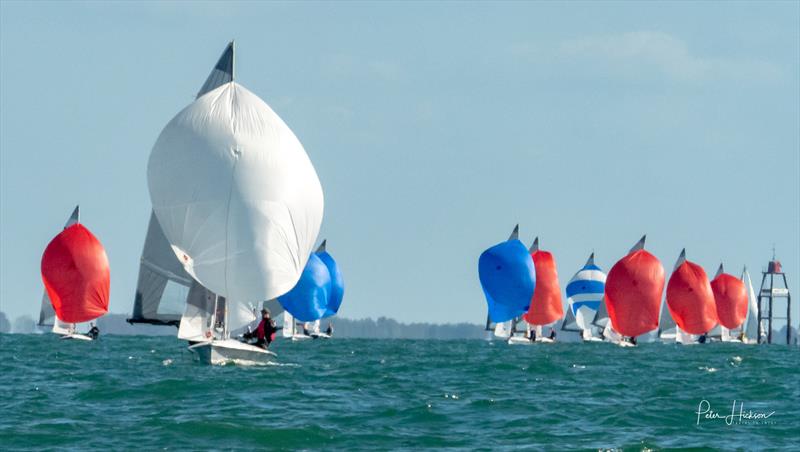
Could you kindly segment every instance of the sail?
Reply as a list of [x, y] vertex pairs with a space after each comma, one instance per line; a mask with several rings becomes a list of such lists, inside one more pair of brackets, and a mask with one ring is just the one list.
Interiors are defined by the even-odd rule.
[[551, 324], [564, 316], [561, 293], [559, 285], [555, 259], [550, 252], [539, 250], [537, 237], [536, 248], [531, 255], [534, 264], [536, 279], [535, 287], [528, 311], [524, 315], [524, 320], [533, 325], [544, 325]]
[[212, 339], [213, 335], [214, 311], [216, 298], [215, 294], [196, 282], [191, 284], [186, 301], [185, 311], [180, 320], [178, 332], [178, 338], [185, 340], [198, 342]]
[[602, 328], [606, 327], [610, 320], [608, 313], [607, 306], [606, 301], [605, 303], [605, 298], [602, 298], [598, 310], [592, 322], [592, 325]]
[[212, 291], [228, 299], [255, 302], [280, 296], [294, 287], [305, 267], [321, 225], [323, 210], [323, 193], [318, 177], [301, 143], [279, 116], [260, 98], [236, 82], [222, 85], [197, 99], [174, 117], [166, 126], [155, 143], [148, 162], [148, 185], [153, 209], [167, 239], [186, 272]]
[[141, 258], [132, 318], [127, 320], [132, 323], [145, 323], [178, 325], [191, 287], [194, 280], [185, 271], [172, 250], [154, 213], [151, 212], [146, 238]]
[[534, 293], [535, 281], [535, 272], [533, 262], [525, 245], [515, 237], [518, 233], [518, 225], [509, 239], [487, 249], [480, 255], [478, 265], [479, 280], [486, 299], [491, 320], [495, 322], [504, 322], [522, 315], [526, 312]]
[[508, 338], [511, 333], [510, 322], [513, 320], [507, 320], [509, 321], [496, 322], [494, 332], [494, 336], [500, 338]]
[[198, 98], [224, 84], [232, 82], [234, 78], [234, 42], [230, 42], [226, 47], [222, 54], [201, 88], [196, 97]]
[[289, 338], [293, 336], [295, 331], [295, 321], [292, 315], [288, 311], [284, 311], [283, 316], [283, 320], [282, 337]]
[[567, 285], [566, 290], [568, 306], [568, 310], [572, 315], [575, 320], [576, 327], [582, 330], [591, 330], [597, 312], [600, 307], [605, 288], [606, 275], [594, 262], [594, 253], [592, 253], [585, 264], [571, 279]]
[[659, 260], [644, 249], [644, 236], [631, 250], [628, 254], [616, 263], [608, 273], [605, 289], [605, 300], [610, 320], [614, 330], [622, 335], [634, 337], [658, 328], [659, 308], [664, 287], [664, 270]]
[[297, 284], [287, 293], [277, 298], [284, 309], [289, 312], [297, 319], [304, 322], [314, 321], [324, 316], [327, 311], [327, 306], [331, 289], [331, 278], [327, 267], [316, 254], [311, 254]]
[[710, 331], [717, 323], [717, 315], [713, 292], [707, 276], [702, 267], [685, 259], [685, 249], [679, 257], [674, 270], [667, 284], [667, 306], [673, 319], [681, 330], [690, 334], [704, 334]]
[[759, 309], [756, 296], [752, 284], [749, 272], [745, 266], [742, 275], [742, 279], [745, 284], [747, 289], [748, 307], [748, 312], [744, 327], [744, 332], [745, 340], [752, 343], [756, 343], [759, 339], [758, 332], [758, 323]]
[[[132, 317], [127, 320], [131, 323], [145, 323], [178, 325], [193, 279], [184, 269], [171, 247], [153, 211], [151, 211], [146, 237], [141, 259]], [[233, 80], [234, 45], [232, 41], [226, 48], [197, 95], [199, 97], [214, 89]]]
[[740, 279], [727, 273], [719, 273], [711, 282], [711, 287], [713, 292], [719, 324], [729, 330], [732, 330], [740, 327], [744, 322], [747, 316], [748, 306], [747, 292], [744, 282]]
[[568, 308], [564, 319], [562, 323], [561, 330], [563, 331], [580, 332], [584, 329], [578, 326], [577, 322], [572, 310]]
[[48, 295], [58, 318], [67, 323], [79, 323], [96, 319], [108, 311], [110, 280], [108, 258], [102, 245], [96, 237], [79, 222], [66, 228], [49, 243], [42, 256], [41, 267], [42, 278]]
[[[61, 328], [57, 324], [57, 319], [50, 298], [49, 298], [46, 290], [44, 290], [41, 302], [40, 313], [38, 324], [38, 326], [54, 326], [54, 332], [59, 332]], [[76, 206], [64, 226], [64, 229], [74, 224], [79, 223], [80, 219], [80, 211], [79, 206]]]
[[330, 274], [331, 283], [331, 287], [325, 313], [322, 317], [328, 317], [336, 314], [341, 306], [344, 292], [344, 283], [342, 275], [336, 262], [326, 249], [327, 240], [323, 240], [322, 245], [314, 252], [326, 266]]
[[672, 317], [666, 304], [666, 299], [664, 299], [661, 304], [660, 309], [658, 336], [671, 337], [676, 333], [668, 332], [678, 327], [677, 326]]

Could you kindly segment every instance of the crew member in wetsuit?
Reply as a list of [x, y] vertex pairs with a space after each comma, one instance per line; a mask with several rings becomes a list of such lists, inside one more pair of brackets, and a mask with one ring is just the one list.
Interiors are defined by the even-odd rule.
[[275, 333], [277, 330], [274, 320], [271, 319], [269, 309], [262, 309], [262, 319], [254, 332], [246, 334], [245, 338], [249, 339], [255, 337], [256, 341], [254, 345], [267, 349], [272, 341]]
[[309, 333], [307, 321], [306, 323], [303, 323], [303, 333], [305, 336], [309, 336]]
[[630, 339], [630, 343], [635, 346], [636, 344], [637, 346], [637, 341], [635, 336], [631, 336]]
[[328, 325], [326, 329], [326, 333], [328, 336], [332, 336], [333, 331], [332, 322], [328, 322]]
[[708, 333], [707, 332], [700, 335], [700, 337], [698, 339], [698, 343], [702, 344], [706, 343]]
[[93, 323], [90, 324], [91, 327], [87, 335], [93, 339], [93, 340], [98, 338], [99, 334], [99, 328]]
[[554, 329], [555, 328], [551, 328], [549, 338], [554, 341], [556, 337], [556, 333]]
[[530, 331], [530, 335], [529, 336], [530, 342], [535, 342], [536, 338], [536, 333], [535, 329], [531, 329]]

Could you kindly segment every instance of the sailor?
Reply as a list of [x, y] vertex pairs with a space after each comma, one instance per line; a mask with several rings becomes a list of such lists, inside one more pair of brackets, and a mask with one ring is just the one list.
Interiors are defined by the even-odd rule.
[[326, 333], [328, 336], [332, 336], [333, 330], [332, 322], [328, 322], [328, 325], [326, 329]]
[[303, 333], [305, 336], [309, 336], [308, 323], [306, 322], [304, 323], [303, 324]]
[[272, 341], [277, 330], [274, 320], [271, 319], [269, 310], [265, 308], [261, 310], [262, 318], [254, 333], [248, 333], [245, 337], [249, 339], [255, 336], [256, 340], [255, 345], [266, 349]]
[[556, 337], [556, 333], [554, 329], [555, 328], [551, 328], [549, 338], [554, 341]]
[[707, 332], [700, 335], [700, 337], [698, 339], [698, 343], [703, 344], [706, 342], [707, 338]]
[[630, 343], [635, 346], [636, 345], [637, 345], [636, 337], [635, 336], [631, 336], [630, 339]]
[[531, 329], [530, 332], [529, 338], [531, 342], [535, 342], [536, 338], [536, 333], [535, 329]]
[[91, 328], [87, 334], [87, 335], [93, 339], [93, 340], [98, 338], [99, 334], [99, 329], [94, 323], [90, 323]]

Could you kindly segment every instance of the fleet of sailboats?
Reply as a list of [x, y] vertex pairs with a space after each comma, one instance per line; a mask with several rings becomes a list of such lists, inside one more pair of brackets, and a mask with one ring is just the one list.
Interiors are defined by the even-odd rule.
[[[283, 121], [264, 101], [235, 81], [235, 50], [233, 41], [225, 49], [192, 103], [180, 111], [164, 128], [153, 147], [148, 164], [148, 186], [153, 206], [142, 253], [132, 315], [128, 322], [177, 326], [177, 335], [201, 361], [213, 364], [235, 361], [265, 362], [276, 356], [270, 350], [239, 340], [256, 320], [259, 308], [269, 309], [274, 319], [283, 313], [282, 337], [297, 341], [330, 336], [320, 331], [321, 320], [337, 314], [343, 298], [344, 282], [337, 263], [328, 251], [326, 239], [312, 252], [321, 226], [324, 204], [322, 187], [303, 145]], [[485, 250], [478, 259], [478, 276], [487, 304], [486, 330], [511, 344], [548, 343], [554, 339], [543, 335], [543, 327], [561, 325], [561, 332], [576, 333], [585, 342], [607, 341], [623, 346], [635, 346], [636, 338], [654, 332], [658, 341], [691, 344], [716, 339], [726, 342], [757, 343], [758, 305], [747, 268], [739, 278], [724, 272], [722, 264], [711, 282], [702, 267], [686, 259], [685, 248], [680, 254], [665, 289], [665, 273], [660, 261], [645, 249], [644, 235], [606, 274], [595, 264], [594, 252], [566, 285], [566, 313], [553, 254], [540, 249], [538, 236], [529, 249], [519, 240], [519, 224], [507, 239]], [[87, 340], [91, 337], [77, 333], [76, 324], [96, 319], [108, 311], [109, 283], [108, 261], [101, 243], [81, 223], [77, 206], [62, 230], [48, 245], [41, 260], [44, 288], [38, 325], [67, 338]]]
[[[607, 275], [595, 264], [594, 252], [590, 255], [583, 267], [571, 278], [566, 288], [566, 313], [560, 314], [562, 304], [553, 254], [538, 249], [538, 237], [530, 249], [530, 258], [526, 263], [519, 251], [517, 226], [505, 246], [496, 245], [484, 252], [479, 260], [479, 275], [489, 311], [485, 328], [496, 338], [512, 344], [530, 344], [540, 340], [543, 325], [561, 323], [561, 331], [571, 335], [568, 341], [580, 340], [586, 342], [608, 342], [625, 347], [636, 346], [637, 339], [669, 343], [692, 344], [714, 341], [756, 343], [758, 310], [754, 291], [746, 268], [739, 279], [723, 272], [722, 265], [711, 282], [700, 266], [687, 260], [685, 250], [681, 252], [667, 285], [663, 267], [658, 259], [644, 249], [646, 237], [642, 237], [623, 258], [618, 261]], [[523, 314], [518, 300], [527, 293], [532, 285], [534, 289], [529, 308]], [[515, 334], [522, 319], [527, 331], [523, 334]], [[527, 264], [533, 264], [534, 270], [532, 275]], [[488, 261], [488, 252], [493, 253], [492, 261]]]

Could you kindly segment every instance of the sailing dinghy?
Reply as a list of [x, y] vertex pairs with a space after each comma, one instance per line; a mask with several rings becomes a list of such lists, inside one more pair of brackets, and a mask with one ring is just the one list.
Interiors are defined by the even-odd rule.
[[[609, 272], [606, 281], [604, 298], [609, 318], [609, 334], [612, 330], [622, 337], [635, 337], [658, 328], [659, 311], [665, 280], [663, 267], [658, 259], [643, 248], [647, 236], [643, 236], [631, 249], [628, 254], [616, 263]], [[618, 344], [622, 346], [633, 345], [628, 342], [618, 340]], [[615, 335], [612, 340], [617, 340]]]
[[[529, 326], [528, 329], [532, 328], [535, 333], [535, 342], [544, 343], [552, 343], [553, 339], [543, 336], [543, 327], [552, 324], [562, 318], [563, 312], [561, 293], [559, 285], [556, 264], [553, 255], [549, 252], [540, 250], [537, 236], [528, 251], [534, 264], [536, 279], [536, 285], [527, 310], [523, 318]], [[528, 343], [531, 343], [529, 330]]]
[[720, 341], [725, 342], [741, 342], [741, 329], [747, 317], [748, 311], [748, 296], [744, 281], [734, 276], [724, 272], [724, 268], [721, 262], [715, 278], [710, 283], [713, 292], [720, 332]]
[[[161, 235], [177, 260], [171, 262], [164, 258], [139, 275], [155, 276], [154, 292], [164, 292], [165, 282], [178, 280], [185, 292], [202, 290], [206, 294], [200, 318], [213, 318], [212, 329], [202, 331], [203, 341], [189, 347], [205, 362], [219, 364], [230, 358], [243, 361], [267, 362], [274, 354], [253, 345], [229, 339], [241, 322], [254, 319], [248, 304], [274, 299], [288, 291], [298, 280], [320, 227], [323, 207], [322, 189], [313, 167], [301, 144], [285, 123], [258, 97], [234, 81], [234, 45], [231, 41], [194, 101], [167, 124], [153, 147], [148, 164], [148, 183], [156, 229], [151, 222], [145, 247], [147, 253], [153, 229], [156, 240]], [[190, 294], [186, 292], [187, 310], [178, 323], [193, 321]], [[144, 315], [144, 298], [161, 299], [142, 293], [140, 304], [138, 288], [134, 316], [138, 307]], [[176, 261], [182, 271], [168, 271]]]
[[[44, 251], [41, 262], [41, 273], [45, 288], [39, 324], [44, 325], [53, 320], [53, 332], [61, 335], [62, 339], [93, 340], [90, 336], [78, 333], [76, 329], [76, 324], [93, 321], [108, 312], [110, 277], [108, 259], [102, 244], [79, 220], [79, 207], [76, 207], [62, 232], [52, 239]], [[45, 300], [50, 304], [49, 308], [44, 305]]]
[[566, 316], [562, 326], [563, 331], [579, 332], [583, 341], [603, 341], [593, 335], [594, 324], [593, 324], [601, 305], [605, 288], [606, 274], [594, 263], [594, 253], [591, 253], [584, 266], [572, 277], [566, 288], [568, 307]]
[[706, 273], [701, 266], [687, 260], [684, 249], [677, 260], [672, 274], [667, 285], [666, 299], [669, 312], [677, 325], [676, 341], [685, 344], [697, 343], [700, 335], [707, 335], [717, 323], [717, 314], [714, 299], [714, 295]]
[[533, 262], [526, 247], [519, 239], [519, 225], [516, 225], [508, 239], [485, 250], [480, 256], [478, 262], [478, 271], [480, 283], [486, 299], [488, 311], [486, 330], [494, 329], [495, 336], [499, 338], [507, 338], [511, 336], [512, 322], [526, 312], [534, 292], [535, 282], [535, 272]]

